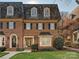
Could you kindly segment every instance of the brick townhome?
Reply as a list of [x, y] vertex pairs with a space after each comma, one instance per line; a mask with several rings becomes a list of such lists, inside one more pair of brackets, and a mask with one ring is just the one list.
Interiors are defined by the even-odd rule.
[[38, 44], [38, 47], [39, 49], [44, 48], [52, 48], [53, 46], [53, 42], [56, 36], [57, 31], [58, 31], [56, 27], [57, 23], [60, 19], [60, 15], [58, 7], [56, 4], [24, 4], [21, 2], [0, 2], [0, 47], [4, 46], [8, 49], [6, 50], [16, 50], [16, 48], [28, 48], [32, 46], [30, 45], [37, 44]]

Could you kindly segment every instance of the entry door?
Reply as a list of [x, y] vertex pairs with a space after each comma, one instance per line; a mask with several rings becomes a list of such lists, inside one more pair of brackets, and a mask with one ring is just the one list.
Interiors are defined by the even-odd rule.
[[31, 47], [32, 41], [31, 42], [32, 38], [25, 38], [25, 43], [26, 47]]

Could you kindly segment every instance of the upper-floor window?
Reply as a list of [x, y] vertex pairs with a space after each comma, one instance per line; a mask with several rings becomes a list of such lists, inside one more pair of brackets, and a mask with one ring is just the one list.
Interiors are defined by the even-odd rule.
[[45, 9], [44, 7], [44, 17], [49, 18], [50, 16], [50, 8], [46, 7]]
[[48, 27], [50, 30], [54, 30], [55, 28], [55, 24], [54, 23], [50, 23], [49, 22]]
[[44, 28], [44, 27], [43, 23], [38, 23], [38, 30], [43, 30]]
[[24, 27], [25, 25], [25, 29], [30, 30], [32, 29], [32, 23], [25, 23]]
[[4, 28], [3, 27], [3, 23], [1, 21], [0, 23], [0, 29]]
[[35, 7], [31, 8], [31, 17], [37, 17], [37, 9], [38, 8]]
[[7, 28], [12, 29], [16, 28], [15, 27], [15, 22], [8, 22], [7, 24]]
[[14, 14], [14, 7], [12, 6], [8, 6], [7, 9], [7, 16], [13, 16]]

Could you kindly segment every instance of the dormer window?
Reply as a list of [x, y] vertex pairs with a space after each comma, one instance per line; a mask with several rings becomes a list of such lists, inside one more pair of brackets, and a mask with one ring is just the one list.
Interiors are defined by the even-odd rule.
[[7, 16], [13, 16], [14, 14], [14, 7], [12, 6], [8, 6], [7, 9]]
[[37, 17], [37, 9], [38, 8], [35, 7], [31, 8], [31, 17]]
[[50, 8], [46, 7], [45, 9], [44, 7], [44, 16], [45, 18], [49, 18], [50, 16]]

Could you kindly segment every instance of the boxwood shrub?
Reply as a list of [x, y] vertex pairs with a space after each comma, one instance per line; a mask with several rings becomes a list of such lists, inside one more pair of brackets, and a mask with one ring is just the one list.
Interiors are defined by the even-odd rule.
[[2, 52], [6, 50], [6, 48], [4, 47], [0, 47], [0, 52]]
[[54, 42], [54, 46], [55, 48], [60, 50], [63, 49], [64, 41], [65, 40], [61, 37], [57, 37]]

